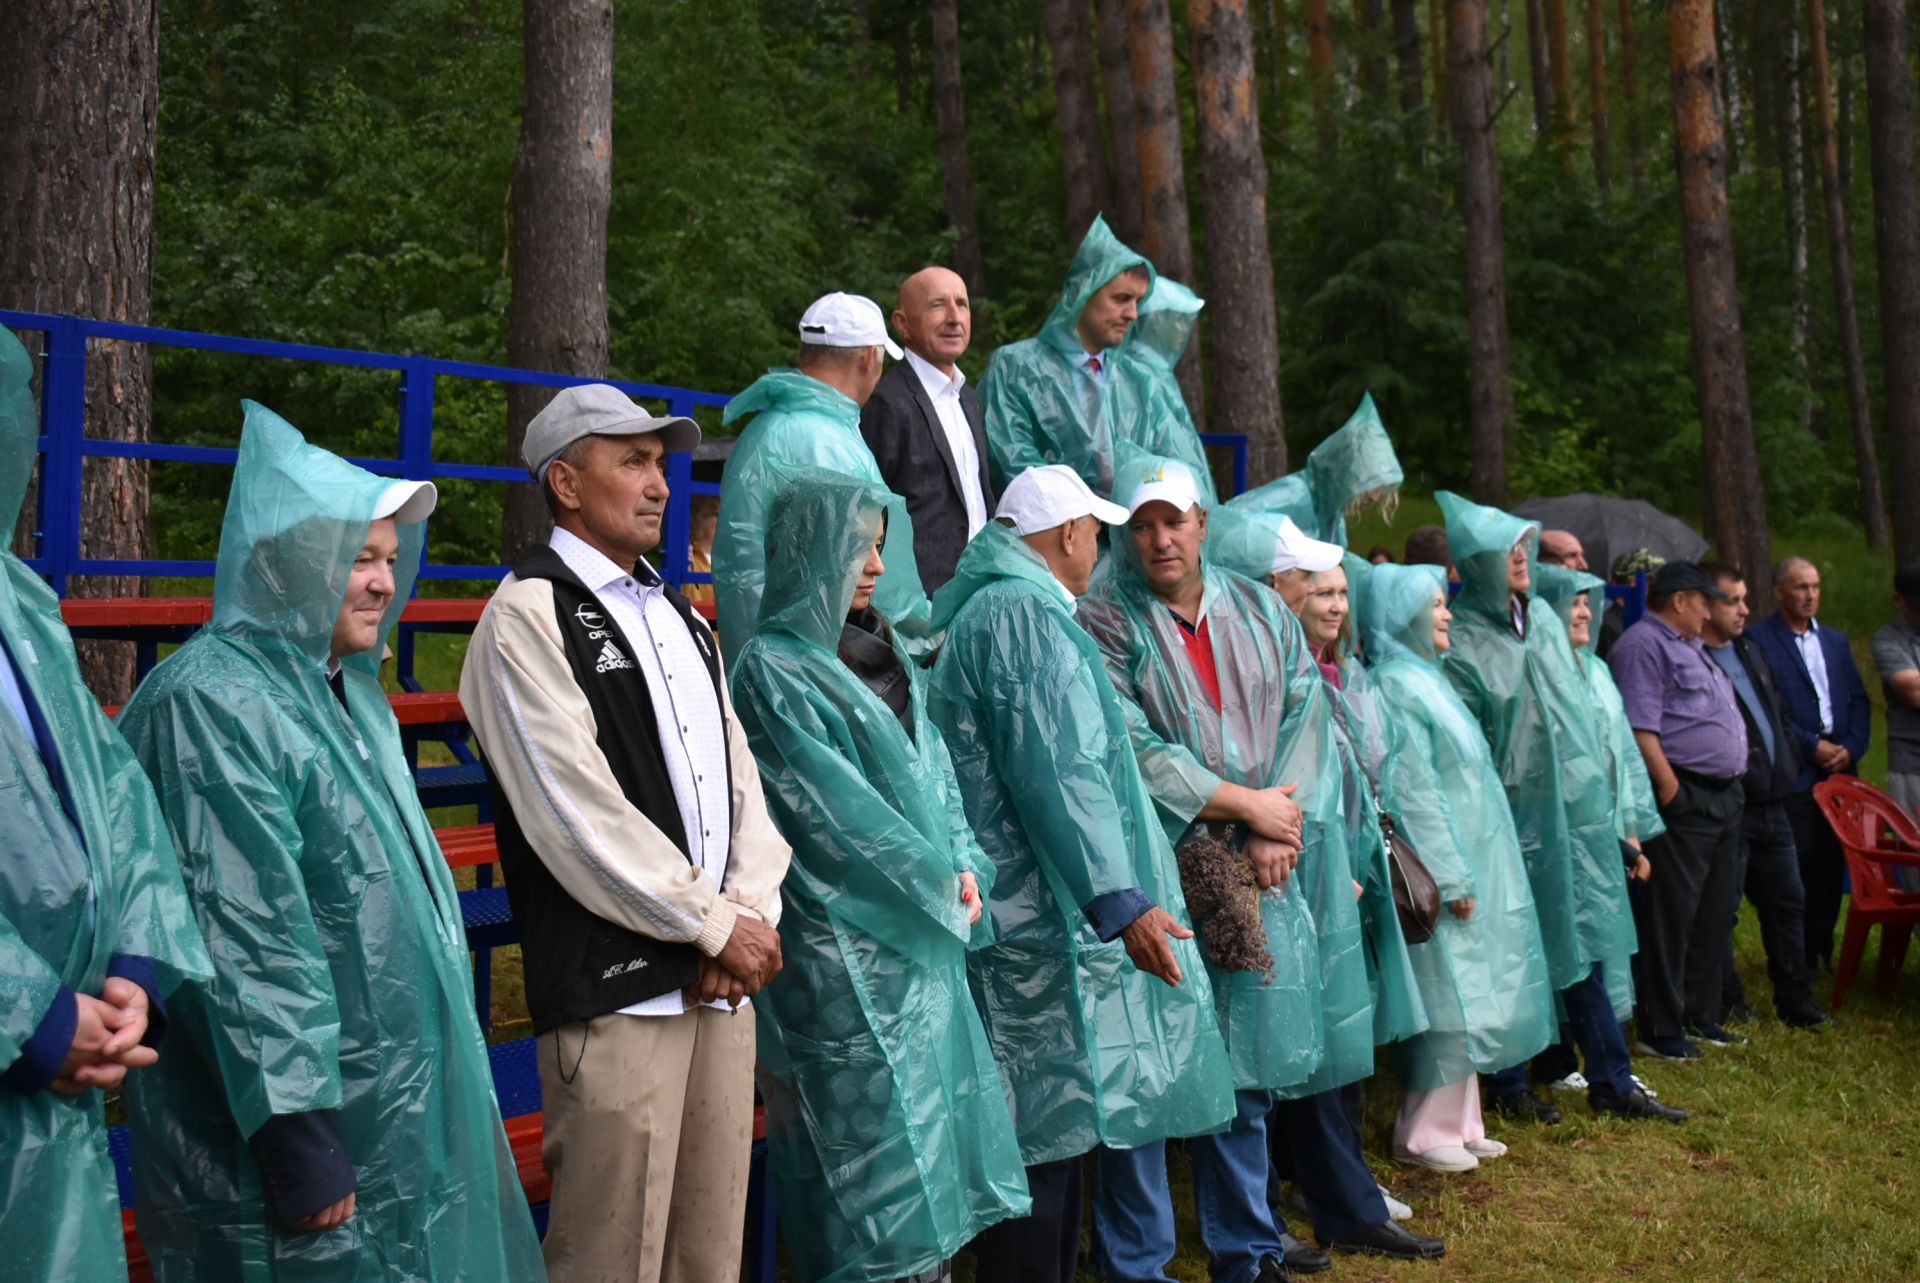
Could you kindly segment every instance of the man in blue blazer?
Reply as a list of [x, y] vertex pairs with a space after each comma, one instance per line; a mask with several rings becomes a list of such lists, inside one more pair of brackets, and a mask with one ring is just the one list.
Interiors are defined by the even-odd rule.
[[1818, 781], [1837, 774], [1853, 775], [1870, 742], [1872, 712], [1847, 636], [1817, 622], [1821, 585], [1819, 570], [1803, 557], [1784, 558], [1774, 569], [1773, 589], [1779, 612], [1748, 630], [1770, 662], [1785, 704], [1787, 728], [1802, 763], [1794, 794], [1787, 799], [1806, 897], [1805, 936], [1808, 965], [1831, 969], [1832, 942], [1843, 892], [1844, 859], [1838, 840], [1818, 810], [1811, 791]]

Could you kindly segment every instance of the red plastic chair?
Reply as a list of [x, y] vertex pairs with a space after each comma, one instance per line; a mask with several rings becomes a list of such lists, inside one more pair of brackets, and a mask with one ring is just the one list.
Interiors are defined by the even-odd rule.
[[1914, 924], [1920, 923], [1920, 893], [1904, 891], [1891, 880], [1890, 870], [1896, 867], [1920, 868], [1920, 824], [1889, 795], [1852, 777], [1836, 776], [1814, 786], [1815, 799], [1843, 846], [1852, 886], [1841, 953], [1836, 971], [1832, 1008], [1838, 1010], [1858, 971], [1868, 937], [1874, 925], [1882, 926], [1877, 985], [1882, 996], [1888, 996], [1904, 962]]

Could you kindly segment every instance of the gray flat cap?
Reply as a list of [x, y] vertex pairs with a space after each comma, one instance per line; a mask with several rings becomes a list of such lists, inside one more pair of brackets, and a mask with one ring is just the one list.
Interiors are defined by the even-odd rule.
[[692, 419], [682, 416], [651, 416], [623, 392], [609, 384], [585, 384], [562, 389], [529, 424], [523, 446], [523, 460], [536, 480], [542, 480], [549, 465], [569, 446], [589, 435], [626, 436], [658, 432], [668, 453], [690, 452], [701, 440], [701, 431]]

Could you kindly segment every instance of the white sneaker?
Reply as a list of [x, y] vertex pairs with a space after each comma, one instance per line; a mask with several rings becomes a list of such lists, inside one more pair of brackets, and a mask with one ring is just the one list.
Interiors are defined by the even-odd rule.
[[1642, 1078], [1636, 1074], [1631, 1074], [1631, 1080], [1638, 1087], [1651, 1099], [1658, 1099], [1658, 1093]]
[[1549, 1091], [1586, 1091], [1589, 1086], [1588, 1080], [1578, 1071], [1574, 1071], [1561, 1078], [1541, 1084]]
[[1413, 1215], [1413, 1209], [1407, 1204], [1398, 1200], [1383, 1186], [1379, 1186], [1379, 1191], [1386, 1205], [1390, 1219], [1394, 1221], [1402, 1222], [1410, 1220]]
[[1503, 1143], [1488, 1136], [1478, 1139], [1465, 1141], [1464, 1147], [1468, 1152], [1482, 1160], [1498, 1158], [1504, 1156], [1508, 1151], [1508, 1147]]
[[1416, 1154], [1403, 1151], [1397, 1152], [1395, 1156], [1398, 1161], [1428, 1168], [1440, 1172], [1452, 1173], [1474, 1170], [1479, 1164], [1478, 1159], [1466, 1148], [1459, 1146], [1438, 1146]]

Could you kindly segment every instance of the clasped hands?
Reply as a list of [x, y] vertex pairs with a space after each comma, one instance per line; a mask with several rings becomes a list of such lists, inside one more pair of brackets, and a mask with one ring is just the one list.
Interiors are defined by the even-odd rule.
[[61, 1069], [49, 1085], [50, 1089], [66, 1096], [79, 1096], [91, 1088], [114, 1088], [122, 1082], [128, 1069], [147, 1067], [157, 1062], [158, 1052], [141, 1044], [148, 1028], [149, 1000], [145, 989], [124, 977], [110, 977], [104, 982], [100, 998], [76, 993], [77, 1019], [74, 1036]]

